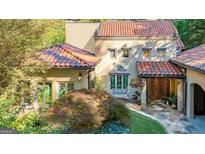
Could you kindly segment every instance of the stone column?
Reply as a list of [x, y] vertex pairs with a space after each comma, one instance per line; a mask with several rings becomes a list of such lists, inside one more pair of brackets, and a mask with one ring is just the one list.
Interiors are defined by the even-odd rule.
[[142, 82], [144, 86], [143, 87], [141, 93], [141, 106], [142, 110], [146, 110], [147, 106], [147, 90], [146, 79], [142, 79]]
[[194, 118], [194, 87], [192, 83], [191, 85], [188, 81], [187, 86], [187, 104], [186, 108], [187, 112], [185, 113], [187, 113], [187, 117], [190, 119]]
[[57, 82], [56, 81], [52, 81], [52, 101], [54, 102], [57, 98], [58, 97], [57, 94]]
[[177, 92], [177, 110], [181, 112], [183, 111], [183, 105], [184, 101], [183, 94], [184, 93], [183, 88], [184, 90], [183, 85], [183, 80], [182, 79], [178, 79]]

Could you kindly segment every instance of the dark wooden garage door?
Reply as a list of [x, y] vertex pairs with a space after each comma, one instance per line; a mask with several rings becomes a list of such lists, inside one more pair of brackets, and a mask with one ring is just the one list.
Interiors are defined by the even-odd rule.
[[166, 78], [148, 78], [147, 81], [147, 88], [148, 102], [155, 100], [162, 99], [166, 96], [169, 96], [170, 94], [170, 80]]

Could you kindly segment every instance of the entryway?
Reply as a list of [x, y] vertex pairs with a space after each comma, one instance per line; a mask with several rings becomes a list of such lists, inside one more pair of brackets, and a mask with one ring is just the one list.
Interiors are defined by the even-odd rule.
[[177, 96], [177, 80], [173, 79], [165, 78], [147, 78], [147, 92], [148, 102], [151, 102], [157, 100], [162, 100], [166, 97], [169, 96]]
[[200, 115], [205, 115], [205, 91], [199, 86], [201, 85], [195, 84], [194, 85], [194, 112], [195, 116]]

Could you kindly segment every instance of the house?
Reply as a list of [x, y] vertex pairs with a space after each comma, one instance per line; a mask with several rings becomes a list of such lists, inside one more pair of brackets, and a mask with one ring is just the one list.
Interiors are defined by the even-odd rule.
[[[131, 81], [138, 77], [142, 79], [145, 84], [145, 88], [141, 96], [142, 103], [146, 106], [147, 102], [157, 99], [162, 99], [164, 96], [177, 95], [179, 103], [182, 106], [184, 96], [183, 95], [183, 86], [184, 72], [177, 66], [167, 61], [171, 58], [175, 57], [180, 53], [184, 46], [177, 34], [177, 32], [170, 20], [109, 20], [101, 23], [82, 23], [66, 21], [66, 43], [70, 44], [91, 52], [96, 55], [96, 57], [101, 58], [101, 60], [96, 67], [94, 72], [92, 73], [92, 77], [96, 77], [101, 84], [101, 88], [105, 90], [115, 97], [131, 99], [136, 90], [136, 88], [131, 85]], [[181, 106], [178, 110], [182, 110]]]
[[184, 109], [186, 114], [190, 119], [200, 115], [205, 115], [205, 44], [202, 45], [188, 50], [181, 53], [180, 56], [175, 57], [171, 59], [170, 58], [170, 62], [175, 64], [183, 68], [186, 76], [184, 93], [186, 97], [183, 106]]
[[[53, 101], [58, 98], [61, 94], [73, 89], [81, 89], [86, 88], [86, 89], [90, 87], [90, 72], [92, 72], [95, 68], [96, 64], [98, 63], [100, 59], [96, 57], [96, 56], [89, 52], [73, 46], [68, 44], [63, 44], [59, 45], [55, 45], [41, 51], [36, 59], [38, 63], [45, 62], [50, 66], [50, 68], [47, 73], [45, 81], [44, 81], [49, 88], [49, 94], [46, 95], [51, 95], [52, 101]], [[37, 84], [41, 84], [44, 82], [40, 80], [42, 79], [37, 79]]]
[[91, 82], [94, 78], [98, 80], [102, 89], [108, 92], [115, 97], [131, 99], [137, 89], [132, 85], [132, 81], [137, 79], [142, 82], [143, 86], [141, 93], [141, 103], [143, 108], [146, 108], [146, 104], [155, 100], [160, 100], [167, 96], [177, 96], [177, 110], [183, 112], [190, 118], [199, 115], [205, 115], [205, 44], [195, 48], [182, 52], [180, 51], [185, 48], [176, 31], [170, 20], [109, 20], [101, 23], [92, 23], [66, 22], [66, 44], [59, 45], [55, 45], [41, 51], [37, 61], [45, 61], [49, 63], [51, 68], [48, 72], [46, 79], [46, 83], [50, 86], [53, 101], [59, 97], [62, 93], [74, 89], [91, 88]]

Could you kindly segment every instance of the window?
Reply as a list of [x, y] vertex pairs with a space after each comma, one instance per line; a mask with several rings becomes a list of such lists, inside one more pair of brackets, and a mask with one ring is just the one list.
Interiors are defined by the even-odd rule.
[[158, 56], [161, 57], [165, 57], [166, 55], [166, 48], [157, 48]]
[[152, 49], [150, 48], [142, 48], [143, 52], [144, 59], [145, 58], [150, 58], [151, 52]]
[[115, 75], [111, 75], [110, 79], [111, 81], [110, 80], [111, 84], [111, 89], [115, 89]]
[[129, 53], [128, 49], [124, 49], [123, 52], [123, 57], [129, 57]]
[[122, 87], [122, 76], [121, 75], [117, 75], [117, 89], [121, 89]]
[[127, 89], [128, 85], [128, 75], [123, 75], [123, 89]]
[[116, 58], [116, 51], [115, 53], [116, 49], [110, 48], [107, 49], [111, 52], [110, 53], [111, 58]]
[[116, 76], [116, 74], [112, 74], [111, 76], [110, 74], [110, 85], [111, 83], [110, 88], [113, 89], [127, 89], [128, 87], [128, 74], [123, 74], [125, 75], [121, 74], [117, 74]]
[[66, 82], [59, 82], [58, 93], [59, 98], [61, 96], [62, 96], [69, 91], [74, 89], [74, 83]]

